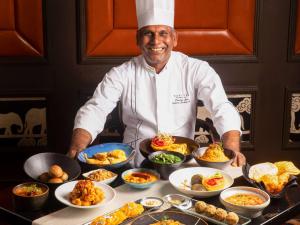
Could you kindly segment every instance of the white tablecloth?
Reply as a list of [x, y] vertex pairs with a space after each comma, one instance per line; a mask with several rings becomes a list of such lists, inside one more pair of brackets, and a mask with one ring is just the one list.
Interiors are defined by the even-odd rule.
[[[120, 207], [124, 204], [130, 201], [134, 201], [147, 196], [152, 196], [161, 197], [168, 194], [173, 193], [180, 193], [167, 181], [160, 180], [160, 181], [148, 189], [143, 189], [141, 190], [132, 188], [126, 184], [120, 186], [115, 189], [117, 194], [114, 200], [108, 204], [103, 206], [103, 207], [91, 209], [80, 209], [71, 207], [67, 207], [37, 219], [33, 221], [32, 225], [81, 225], [86, 223], [90, 221], [96, 217], [112, 211]], [[234, 179], [242, 175], [241, 167], [231, 167], [231, 166], [225, 169]]]

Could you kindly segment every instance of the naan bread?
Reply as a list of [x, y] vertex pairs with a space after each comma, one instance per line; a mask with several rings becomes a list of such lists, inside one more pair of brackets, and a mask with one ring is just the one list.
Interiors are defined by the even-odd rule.
[[264, 162], [266, 163], [262, 163], [251, 166], [249, 170], [249, 178], [255, 180], [256, 182], [260, 182], [262, 177], [265, 175], [277, 175], [278, 171], [278, 169], [275, 165], [275, 164], [268, 162]]

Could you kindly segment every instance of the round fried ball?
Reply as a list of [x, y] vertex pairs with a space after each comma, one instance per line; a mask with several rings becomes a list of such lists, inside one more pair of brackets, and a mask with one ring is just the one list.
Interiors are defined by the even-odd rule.
[[191, 181], [191, 185], [198, 184], [202, 184], [202, 182], [203, 176], [199, 174], [196, 174], [192, 176]]
[[204, 212], [207, 206], [207, 204], [203, 201], [197, 201], [195, 204], [195, 208], [196, 212], [200, 213]]
[[51, 178], [48, 172], [45, 172], [41, 174], [38, 178], [41, 182], [49, 182], [47, 181]]
[[214, 216], [217, 220], [222, 221], [226, 218], [227, 214], [227, 211], [221, 208], [217, 208]]
[[63, 175], [63, 171], [61, 167], [58, 165], [55, 164], [51, 166], [49, 170], [49, 174], [53, 177], [61, 177]]
[[216, 207], [214, 205], [208, 204], [206, 208], [205, 207], [205, 212], [209, 217], [213, 217], [215, 215], [216, 211]]
[[239, 220], [239, 218], [237, 214], [233, 212], [229, 212], [226, 217], [225, 220], [228, 224], [233, 225], [237, 224]]
[[61, 177], [62, 180], [64, 181], [68, 180], [68, 174], [65, 172], [63, 172], [63, 175]]
[[200, 191], [205, 191], [206, 190], [205, 187], [201, 184], [194, 184], [191, 186], [191, 190]]
[[58, 177], [55, 177], [50, 179], [49, 178], [48, 183], [63, 183], [63, 180], [62, 179]]

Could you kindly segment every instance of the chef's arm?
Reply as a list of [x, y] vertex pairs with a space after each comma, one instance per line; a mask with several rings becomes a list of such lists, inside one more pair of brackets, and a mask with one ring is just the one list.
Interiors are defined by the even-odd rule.
[[87, 130], [81, 128], [77, 128], [73, 130], [73, 132], [71, 142], [69, 150], [67, 154], [69, 157], [74, 158], [78, 153], [84, 149], [90, 144], [92, 140], [92, 136], [91, 135]]
[[236, 152], [236, 156], [232, 164], [234, 166], [241, 166], [245, 164], [246, 163], [246, 159], [244, 155], [240, 152], [240, 131], [234, 130], [226, 132], [222, 135], [222, 139], [223, 147], [226, 148], [230, 149]]

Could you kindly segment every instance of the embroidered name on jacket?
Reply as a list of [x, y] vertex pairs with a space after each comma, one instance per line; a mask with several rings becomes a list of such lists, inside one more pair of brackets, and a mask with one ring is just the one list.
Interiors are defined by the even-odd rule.
[[172, 100], [172, 104], [181, 104], [188, 103], [190, 102], [190, 98], [189, 94], [174, 94]]

